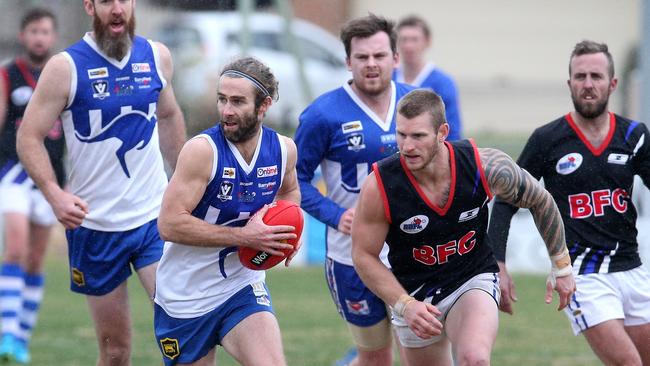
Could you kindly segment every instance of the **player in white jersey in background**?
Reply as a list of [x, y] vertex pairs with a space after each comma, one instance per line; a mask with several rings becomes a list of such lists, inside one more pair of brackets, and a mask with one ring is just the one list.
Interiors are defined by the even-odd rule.
[[[53, 208], [58, 220], [66, 227], [71, 271], [71, 289], [86, 296], [95, 328], [99, 349], [98, 365], [129, 365], [131, 350], [131, 324], [126, 281], [135, 268], [147, 293], [153, 297], [155, 272], [163, 244], [155, 227], [166, 182], [161, 149], [172, 170], [185, 138], [184, 121], [171, 87], [173, 68], [169, 50], [163, 45], [135, 36], [134, 0], [84, 0], [83, 4], [87, 14], [93, 18], [93, 30], [63, 52], [54, 56], [46, 65], [34, 94], [27, 108], [17, 139], [17, 149], [21, 162]], [[43, 141], [54, 122], [60, 115], [67, 144], [70, 172], [68, 193], [58, 186]]]
[[[363, 284], [352, 265], [350, 232], [355, 206], [361, 185], [371, 169], [371, 164], [396, 152], [397, 148], [395, 136], [395, 107], [399, 99], [413, 88], [403, 84], [392, 82], [391, 75], [398, 61], [396, 49], [396, 35], [391, 21], [372, 15], [351, 20], [341, 31], [341, 38], [346, 50], [348, 67], [352, 74], [352, 79], [341, 87], [320, 96], [301, 114], [296, 136], [298, 151], [297, 169], [302, 195], [302, 207], [310, 214], [327, 225], [327, 243], [326, 276], [331, 293], [339, 312], [346, 321], [353, 335], [358, 354], [355, 360], [345, 360], [354, 356], [354, 352], [337, 364], [380, 365], [392, 365], [391, 328], [384, 302], [376, 296]], [[327, 197], [323, 196], [311, 183], [315, 171], [320, 164], [327, 187]], [[382, 258], [387, 262], [385, 249]]]
[[[286, 365], [279, 328], [265, 282], [265, 272], [248, 269], [241, 264], [237, 252], [238, 247], [249, 247], [277, 255], [284, 255], [279, 250], [293, 248], [284, 240], [295, 238], [292, 226], [266, 226], [261, 219], [276, 198], [300, 203], [300, 192], [296, 177], [296, 147], [292, 140], [262, 125], [263, 117], [278, 95], [277, 82], [271, 70], [260, 61], [250, 57], [235, 60], [224, 67], [219, 80], [217, 104], [220, 116], [219, 123], [186, 143], [180, 154], [177, 168], [164, 195], [159, 224], [161, 235], [167, 241], [157, 274], [155, 305], [155, 331], [166, 365], [215, 365], [216, 345], [220, 345], [242, 365]], [[296, 250], [285, 260], [288, 265]]]

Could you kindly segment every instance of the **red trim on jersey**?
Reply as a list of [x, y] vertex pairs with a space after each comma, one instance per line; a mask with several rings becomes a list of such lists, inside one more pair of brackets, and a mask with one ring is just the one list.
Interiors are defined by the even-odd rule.
[[473, 148], [474, 152], [475, 159], [480, 175], [481, 179], [484, 189], [490, 200], [494, 197], [489, 187], [481, 161], [479, 152], [477, 147], [473, 138], [468, 139]]
[[445, 216], [451, 205], [455, 194], [456, 178], [456, 167], [455, 154], [452, 146], [449, 142], [445, 141], [445, 144], [449, 150], [451, 174], [450, 190], [448, 199], [444, 207], [440, 207], [432, 203], [428, 198], [407, 166], [401, 155], [400, 158], [400, 162], [404, 171], [411, 182], [411, 183], [425, 203], [440, 216]]
[[570, 112], [565, 117], [571, 127], [576, 133], [580, 139], [592, 153], [595, 156], [599, 156], [608, 146], [613, 136], [615, 129], [616, 125], [615, 116], [612, 112], [609, 112], [610, 118], [609, 130], [607, 135], [603, 141], [598, 148], [594, 147], [591, 143], [585, 136], [579, 128], [573, 119]]
[[8, 70], [6, 67], [1, 67], [0, 70], [0, 81], [5, 85], [4, 90], [6, 94], [6, 99], [8, 103], [10, 100], [10, 91], [11, 85], [9, 77]]
[[34, 89], [36, 88], [36, 82], [31, 72], [29, 67], [26, 63], [22, 58], [16, 58], [15, 62], [18, 68], [28, 85]]
[[382, 202], [383, 200], [384, 212], [385, 216], [389, 224], [393, 223], [392, 222], [389, 205], [386, 193], [382, 179], [380, 175], [377, 163], [376, 162], [372, 164], [372, 169], [375, 174], [375, 176], [381, 196]]

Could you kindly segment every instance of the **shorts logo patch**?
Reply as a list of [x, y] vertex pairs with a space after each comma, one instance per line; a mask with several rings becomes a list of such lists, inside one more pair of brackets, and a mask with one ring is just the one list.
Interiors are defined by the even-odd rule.
[[80, 287], [85, 286], [85, 281], [83, 272], [82, 272], [76, 268], [72, 268], [71, 272], [72, 280], [74, 284]]
[[260, 296], [267, 295], [267, 291], [262, 282], [258, 282], [251, 284], [252, 290], [253, 288], [253, 293], [256, 297]]
[[582, 315], [582, 313], [581, 309], [574, 309], [572, 313], [574, 317], [577, 317]]
[[629, 159], [629, 155], [626, 154], [610, 153], [607, 159], [607, 162], [611, 164], [623, 165], [627, 165], [626, 164]]
[[270, 301], [268, 297], [264, 295], [256, 298], [257, 303], [260, 305], [266, 306], [270, 306]]
[[178, 341], [177, 339], [165, 338], [160, 340], [161, 348], [164, 355], [165, 356], [170, 359], [173, 360], [180, 354], [180, 350], [179, 346]]
[[569, 153], [558, 160], [556, 166], [556, 170], [559, 174], [563, 175], [567, 175], [572, 173], [578, 169], [581, 166], [583, 159], [582, 155], [578, 153]]
[[370, 309], [367, 300], [362, 300], [357, 302], [348, 300], [347, 299], [345, 300], [348, 312], [355, 315], [369, 315], [370, 313]]
[[427, 216], [423, 215], [418, 215], [410, 218], [406, 220], [400, 224], [400, 229], [404, 232], [409, 234], [413, 234], [423, 231], [427, 226], [429, 221]]

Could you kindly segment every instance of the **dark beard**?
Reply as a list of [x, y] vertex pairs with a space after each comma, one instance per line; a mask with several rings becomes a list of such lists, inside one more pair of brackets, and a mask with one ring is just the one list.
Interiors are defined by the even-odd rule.
[[238, 143], [242, 142], [247, 141], [253, 138], [259, 129], [260, 123], [257, 118], [257, 110], [253, 114], [249, 114], [242, 117], [238, 122], [238, 129], [235, 131], [228, 131], [222, 130], [226, 138], [230, 141], [234, 143]]
[[135, 15], [132, 15], [131, 19], [127, 22], [127, 32], [116, 38], [111, 37], [107, 24], [103, 24], [100, 18], [96, 14], [93, 18], [93, 29], [96, 42], [100, 50], [101, 50], [108, 56], [117, 60], [121, 60], [130, 50], [134, 36], [135, 28]]
[[50, 53], [48, 52], [41, 54], [32, 53], [28, 51], [27, 53], [27, 57], [30, 62], [31, 63], [35, 65], [41, 65], [45, 63], [49, 58], [50, 57]]
[[572, 99], [574, 107], [577, 113], [581, 116], [586, 119], [593, 119], [599, 116], [604, 113], [607, 108], [608, 102], [608, 97], [603, 101], [596, 104], [592, 107], [585, 104], [581, 104], [579, 100], [572, 94]]

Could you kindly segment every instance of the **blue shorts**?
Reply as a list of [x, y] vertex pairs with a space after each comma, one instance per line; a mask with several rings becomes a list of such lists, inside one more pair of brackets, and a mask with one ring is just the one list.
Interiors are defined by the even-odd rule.
[[71, 230], [66, 230], [71, 276], [71, 291], [79, 293], [97, 296], [105, 295], [115, 289], [132, 274], [131, 265], [137, 270], [160, 260], [164, 243], [160, 238], [157, 228], [157, 220], [153, 220], [137, 228], [122, 232], [111, 232], [97, 231], [82, 227]]
[[325, 265], [326, 276], [331, 295], [340, 314], [347, 322], [360, 327], [366, 327], [374, 325], [387, 317], [387, 310], [384, 302], [366, 287], [356, 272], [353, 266], [342, 264], [327, 258]]
[[171, 317], [159, 305], [155, 303], [154, 316], [154, 330], [157, 341], [163, 355], [163, 360], [166, 366], [190, 363], [197, 361], [205, 356], [215, 347], [220, 344], [225, 335], [244, 319], [252, 314], [264, 311], [273, 312], [271, 300], [266, 285], [264, 285], [265, 293], [254, 291], [250, 284], [239, 291], [225, 302], [210, 312], [199, 317], [184, 319]]

